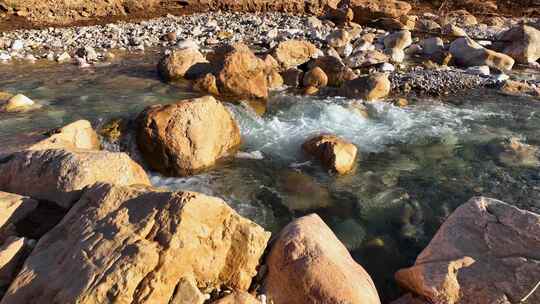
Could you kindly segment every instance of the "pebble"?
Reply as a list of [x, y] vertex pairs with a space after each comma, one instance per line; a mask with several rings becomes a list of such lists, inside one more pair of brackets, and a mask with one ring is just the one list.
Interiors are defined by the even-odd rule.
[[24, 47], [24, 42], [21, 40], [14, 40], [11, 45], [11, 49], [14, 51], [19, 51], [23, 49]]

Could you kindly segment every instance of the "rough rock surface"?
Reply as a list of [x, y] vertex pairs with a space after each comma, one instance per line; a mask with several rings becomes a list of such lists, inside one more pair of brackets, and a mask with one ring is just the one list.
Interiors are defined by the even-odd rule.
[[354, 13], [354, 21], [360, 24], [364, 24], [379, 18], [398, 18], [407, 14], [413, 8], [410, 4], [404, 1], [390, 0], [349, 0], [349, 5]]
[[[464, 303], [490, 304], [495, 303], [517, 303], [529, 293], [537, 283], [540, 276], [540, 215], [520, 209], [497, 200], [481, 197], [476, 197], [460, 207], [447, 219], [430, 243], [418, 257], [413, 267], [400, 270], [395, 276], [400, 284], [414, 292], [429, 299], [430, 302], [447, 304]], [[529, 298], [528, 303], [540, 303], [540, 293], [536, 292]]]
[[4, 240], [6, 236], [9, 236], [10, 232], [13, 228], [13, 225], [23, 219], [29, 214], [36, 209], [38, 202], [30, 198], [10, 193], [0, 191], [0, 244]]
[[170, 54], [164, 56], [158, 64], [158, 70], [162, 78], [168, 81], [184, 78], [192, 79], [204, 73], [205, 68], [207, 61], [203, 54], [200, 53], [197, 49], [189, 48], [172, 50]]
[[24, 238], [10, 237], [1, 245], [0, 250], [0, 287], [7, 287], [15, 276], [16, 272], [23, 262], [23, 258], [27, 255], [28, 240]]
[[49, 132], [49, 137], [46, 138], [28, 148], [30, 150], [59, 149], [78, 149], [99, 150], [101, 146], [98, 135], [92, 127], [90, 122], [86, 120], [79, 120], [65, 126]]
[[462, 37], [464, 38], [459, 38], [452, 42], [449, 50], [457, 64], [467, 67], [476, 66], [482, 66], [486, 65], [490, 67], [505, 71], [512, 69], [515, 61], [509, 56], [505, 54], [496, 52], [485, 48], [470, 38]]
[[370, 101], [380, 99], [386, 97], [390, 93], [391, 85], [387, 74], [380, 73], [376, 74], [372, 74], [365, 76], [359, 77], [355, 79], [345, 82], [340, 90], [340, 94], [347, 97], [354, 98], [359, 98], [364, 99]]
[[306, 62], [313, 58], [317, 55], [318, 51], [315, 45], [307, 41], [299, 40], [289, 40], [279, 43], [273, 51], [273, 56], [281, 66], [285, 69], [293, 68]]
[[322, 56], [313, 61], [310, 65], [321, 68], [327, 76], [328, 80], [328, 85], [335, 86], [339, 86], [348, 80], [354, 79], [356, 76], [353, 71], [349, 68], [342, 62], [340, 58], [332, 56]]
[[307, 13], [319, 15], [325, 11], [326, 7], [336, 8], [340, 0], [309, 0], [305, 1], [301, 0], [289, 0], [267, 1], [227, 0], [188, 0], [190, 7], [214, 10], [229, 10], [245, 12], [248, 11], [252, 12], [267, 11], [279, 11], [297, 13]]
[[250, 294], [246, 292], [233, 292], [233, 293], [217, 301], [211, 303], [214, 304], [260, 304], [262, 303]]
[[286, 226], [276, 240], [267, 259], [268, 273], [265, 282], [265, 288], [268, 298], [276, 304], [333, 303], [368, 304], [379, 304], [380, 302], [375, 286], [368, 273], [358, 264], [354, 261], [345, 247], [337, 238], [326, 224], [315, 213], [298, 219]]
[[351, 171], [354, 167], [356, 161], [357, 151], [357, 147], [353, 144], [334, 135], [320, 135], [307, 140], [302, 146], [304, 152], [319, 159], [325, 168], [339, 174], [345, 174]]
[[58, 225], [41, 238], [3, 298], [1, 303], [120, 303], [168, 303], [175, 295], [175, 287], [183, 280], [192, 280], [199, 288], [211, 291], [220, 286], [244, 290], [248, 288], [269, 236], [263, 229], [252, 222], [241, 217], [220, 199], [191, 192], [159, 192], [152, 188], [140, 186], [123, 187], [106, 184], [96, 184], [87, 191]]
[[535, 62], [540, 58], [540, 30], [533, 27], [521, 24], [523, 25], [518, 25], [502, 33], [499, 38], [504, 44], [503, 52], [510, 56], [518, 62], [525, 64]]
[[224, 105], [209, 95], [198, 99], [183, 100], [174, 104], [152, 106], [143, 111], [138, 118], [137, 142], [145, 160], [153, 169], [167, 175], [186, 176], [213, 165], [218, 159], [227, 155], [229, 151], [237, 147], [241, 142], [239, 129], [235, 121]]

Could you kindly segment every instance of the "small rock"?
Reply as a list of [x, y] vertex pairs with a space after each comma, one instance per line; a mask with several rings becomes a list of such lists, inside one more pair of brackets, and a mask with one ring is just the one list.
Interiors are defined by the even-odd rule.
[[22, 94], [18, 94], [8, 99], [7, 103], [2, 106], [2, 110], [6, 112], [19, 112], [26, 111], [32, 108], [35, 104], [35, 102], [29, 98]]
[[386, 97], [390, 93], [391, 85], [387, 74], [381, 73], [372, 74], [347, 81], [340, 90], [340, 94], [347, 97], [354, 98], [359, 98], [370, 101], [377, 100]]
[[306, 87], [310, 87], [311, 86], [317, 88], [319, 88], [326, 87], [328, 83], [328, 78], [325, 72], [319, 67], [314, 67], [304, 75], [303, 81], [303, 85]]
[[68, 52], [63, 52], [62, 54], [58, 56], [56, 60], [61, 63], [64, 62], [71, 61], [71, 57]]

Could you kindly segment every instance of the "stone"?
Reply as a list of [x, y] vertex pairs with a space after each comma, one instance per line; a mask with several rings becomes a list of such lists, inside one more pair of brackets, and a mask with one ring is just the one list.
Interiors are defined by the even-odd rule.
[[212, 304], [262, 304], [261, 302], [250, 294], [246, 292], [238, 291], [236, 291], [231, 294], [222, 298], [222, 299], [212, 302]]
[[311, 59], [316, 57], [319, 52], [315, 45], [307, 41], [301, 40], [287, 40], [278, 44], [272, 53], [273, 56], [281, 66], [284, 69], [288, 69], [296, 67], [302, 64], [307, 62]]
[[259, 98], [266, 99], [268, 96], [267, 67], [264, 61], [256, 56], [246, 45], [237, 45], [224, 54], [220, 69], [216, 74], [218, 87], [220, 94], [227, 97]]
[[350, 35], [346, 30], [342, 29], [337, 29], [332, 32], [327, 36], [326, 41], [328, 45], [334, 48], [340, 48], [344, 47], [351, 41], [351, 37]]
[[344, 83], [340, 90], [340, 94], [347, 97], [352, 98], [358, 98], [363, 99], [369, 101], [377, 100], [386, 97], [390, 93], [391, 85], [390, 81], [387, 74], [381, 73], [376, 73], [368, 75], [356, 78], [357, 79], [350, 80]]
[[[444, 223], [429, 244], [420, 254], [412, 267], [400, 270], [396, 274], [396, 279], [400, 285], [425, 298], [430, 302], [447, 304], [464, 303], [489, 304], [494, 303], [519, 303], [536, 285], [540, 276], [540, 263], [536, 257], [540, 249], [540, 215], [526, 211], [500, 201], [483, 197], [475, 197], [455, 210]], [[536, 292], [531, 294], [527, 303], [540, 303], [540, 294]]]
[[472, 66], [474, 67], [469, 67], [466, 69], [466, 73], [474, 75], [485, 76], [489, 76], [490, 74], [490, 70], [489, 66]]
[[11, 45], [11, 50], [15, 51], [19, 51], [24, 49], [24, 43], [23, 41], [18, 39], [19, 40], [13, 40], [12, 44]]
[[197, 49], [189, 48], [183, 49], [175, 49], [169, 54], [161, 58], [158, 64], [158, 72], [163, 79], [167, 81], [176, 80], [184, 78], [193, 79], [205, 74], [204, 71], [208, 71], [207, 59]]
[[403, 30], [401, 31], [395, 32], [389, 35], [384, 38], [384, 45], [386, 49], [397, 49], [402, 50], [406, 48], [412, 44], [412, 36], [410, 31], [408, 30]]
[[206, 299], [205, 295], [201, 293], [195, 282], [193, 278], [181, 278], [177, 284], [175, 293], [172, 299], [169, 303], [172, 304], [203, 304]]
[[86, 59], [88, 61], [94, 61], [98, 59], [98, 55], [94, 48], [87, 46], [86, 47], [80, 48], [76, 51], [76, 54], [78, 57]]
[[251, 12], [274, 11], [312, 15], [322, 15], [328, 7], [336, 8], [340, 1], [336, 0], [309, 1], [297, 0], [280, 0], [271, 2], [238, 0], [199, 0], [195, 1], [189, 2], [190, 9], [197, 10], [211, 10], [216, 11], [225, 10], [243, 12]]
[[320, 68], [319, 67], [315, 67], [311, 69], [305, 74], [305, 75], [303, 79], [303, 86], [308, 87], [312, 86], [318, 88], [326, 87], [328, 83], [328, 78], [324, 71]]
[[88, 120], [78, 120], [60, 128], [52, 130], [48, 132], [48, 137], [30, 146], [28, 149], [31, 150], [60, 149], [69, 149], [98, 150], [101, 148], [101, 144], [98, 135]]
[[313, 303], [379, 304], [380, 300], [374, 284], [368, 273], [358, 264], [354, 261], [348, 251], [318, 215], [313, 214], [296, 219], [285, 227], [276, 239], [267, 258], [268, 272], [264, 284], [268, 299], [275, 304], [305, 304], [307, 299]]
[[209, 73], [207, 73], [207, 74], [200, 78], [199, 78], [194, 82], [193, 87], [195, 90], [204, 93], [208, 93], [217, 96], [219, 96], [219, 90], [217, 86], [217, 82], [216, 78], [213, 74]]
[[283, 198], [281, 202], [290, 212], [305, 214], [310, 211], [331, 207], [332, 202], [328, 188], [317, 181], [312, 177], [295, 170], [286, 170], [285, 172], [281, 172], [278, 176], [279, 183]]
[[16, 272], [20, 267], [24, 261], [25, 256], [29, 246], [29, 240], [22, 238], [14, 237], [10, 237], [1, 245], [0, 250], [0, 287], [5, 288], [10, 284], [17, 273]]
[[9, 99], [0, 109], [1, 110], [5, 112], [22, 112], [27, 111], [35, 107], [35, 102], [29, 98], [22, 94], [17, 94]]
[[527, 144], [522, 142], [518, 137], [513, 137], [506, 139], [502, 146], [502, 150], [498, 155], [498, 160], [506, 166], [511, 167], [525, 167], [534, 168], [540, 166], [540, 152], [537, 146]]
[[57, 62], [62, 63], [67, 62], [72, 60], [71, 56], [66, 52], [61, 53], [63, 54], [58, 55], [57, 59], [56, 57]]
[[404, 50], [398, 48], [395, 48], [391, 49], [386, 49], [385, 51], [386, 55], [388, 55], [390, 62], [395, 63], [402, 63], [405, 59], [405, 54]]
[[504, 71], [511, 70], [514, 64], [514, 60], [510, 56], [487, 49], [482, 46], [473, 40], [465, 37], [463, 38], [458, 38], [451, 43], [449, 51], [458, 65], [461, 65], [466, 67], [487, 65], [491, 68], [495, 68]]
[[338, 57], [332, 56], [321, 56], [309, 64], [311, 68], [318, 67], [323, 70], [326, 75], [328, 79], [328, 85], [333, 86], [339, 87], [346, 81], [356, 78], [356, 74], [341, 61]]
[[420, 45], [422, 49], [422, 53], [425, 55], [430, 56], [435, 55], [439, 53], [444, 51], [444, 41], [439, 37], [431, 37], [420, 41]]
[[163, 174], [170, 176], [187, 176], [212, 166], [217, 160], [222, 158], [238, 147], [241, 141], [239, 129], [237, 123], [223, 104], [209, 95], [201, 98], [184, 100], [171, 104], [150, 106], [143, 111], [137, 119], [137, 142], [142, 155], [151, 168]]
[[17, 223], [37, 208], [38, 202], [31, 198], [15, 194], [0, 191], [0, 231], [3, 231], [11, 225], [13, 225]]
[[476, 17], [467, 11], [465, 10], [455, 10], [457, 11], [452, 11], [446, 14], [440, 18], [440, 23], [444, 25], [448, 24], [452, 24], [466, 27], [469, 26], [477, 25], [478, 23]]
[[302, 148], [305, 153], [319, 160], [326, 169], [339, 174], [346, 174], [352, 171], [354, 168], [358, 151], [357, 147], [353, 144], [345, 140], [334, 135], [320, 135], [310, 139], [303, 143]]
[[540, 96], [540, 89], [529, 84], [525, 82], [509, 80], [506, 80], [500, 89], [503, 93], [511, 95], [521, 95]]
[[416, 22], [415, 26], [416, 26], [415, 30], [422, 32], [433, 33], [439, 33], [441, 30], [441, 26], [436, 22], [430, 19], [420, 19]]
[[290, 86], [295, 88], [300, 86], [303, 82], [304, 72], [301, 70], [297, 68], [290, 68], [281, 73], [281, 75], [283, 79], [285, 85]]
[[502, 52], [513, 58], [516, 62], [525, 64], [535, 62], [540, 58], [540, 30], [528, 25], [520, 24], [509, 29], [501, 34], [498, 38], [504, 45]]
[[284, 80], [280, 73], [275, 69], [274, 69], [267, 73], [267, 78], [268, 88], [271, 90], [282, 88], [284, 84]]
[[192, 282], [194, 287], [212, 292], [221, 287], [240, 290], [245, 290], [249, 287], [270, 235], [255, 223], [241, 217], [221, 199], [192, 192], [167, 192], [144, 186], [121, 186], [99, 183], [86, 190], [81, 198], [59, 224], [41, 238], [5, 294], [1, 303], [103, 303], [107, 302], [124, 303], [169, 303], [174, 298], [177, 304], [188, 299], [175, 297], [176, 286], [183, 290], [185, 281]]
[[410, 4], [404, 1], [390, 0], [349, 0], [349, 7], [353, 10], [354, 16], [354, 22], [361, 24], [369, 23], [372, 20], [382, 18], [399, 18], [402, 16], [407, 15], [412, 8]]
[[343, 61], [348, 67], [353, 68], [363, 68], [382, 63], [387, 62], [390, 60], [389, 56], [381, 51], [375, 50], [371, 50], [367, 51], [363, 51], [354, 53]]

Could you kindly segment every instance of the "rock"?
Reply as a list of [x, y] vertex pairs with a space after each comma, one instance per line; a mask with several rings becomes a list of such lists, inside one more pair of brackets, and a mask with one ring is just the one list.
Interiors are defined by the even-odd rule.
[[419, 44], [422, 48], [422, 53], [428, 56], [432, 56], [442, 52], [444, 51], [444, 44], [443, 40], [439, 37], [433, 37], [422, 40]]
[[328, 45], [334, 48], [341, 48], [346, 46], [351, 40], [350, 34], [345, 30], [343, 29], [337, 29], [332, 32], [327, 36], [326, 41]]
[[87, 46], [86, 47], [80, 48], [76, 51], [76, 54], [78, 57], [86, 59], [88, 61], [95, 61], [98, 59], [98, 55], [94, 48]]
[[315, 45], [307, 41], [299, 40], [289, 40], [279, 43], [273, 51], [272, 55], [283, 68], [284, 69], [288, 69], [296, 67], [304, 63], [308, 62], [311, 58], [315, 58], [319, 52]]
[[409, 293], [405, 295], [396, 300], [391, 302], [390, 304], [430, 304], [425, 301], [419, 298], [413, 296], [413, 295]]
[[402, 30], [391, 34], [385, 37], [384, 40], [384, 44], [385, 48], [390, 49], [397, 49], [402, 50], [406, 48], [412, 44], [412, 36], [410, 31], [406, 30]]
[[10, 237], [1, 245], [0, 250], [0, 287], [6, 288], [10, 284], [17, 273], [16, 272], [20, 267], [24, 261], [25, 256], [26, 257], [29, 245], [29, 240], [24, 238]]
[[457, 37], [467, 37], [467, 33], [461, 28], [451, 23], [447, 24], [443, 27], [441, 32], [443, 35]]
[[310, 211], [331, 207], [331, 198], [328, 188], [318, 182], [312, 177], [295, 170], [286, 170], [285, 172], [278, 175], [282, 193], [284, 198], [281, 202], [290, 212], [297, 212], [301, 214], [305, 214]]
[[205, 295], [201, 293], [196, 284], [192, 278], [181, 278], [177, 284], [175, 293], [171, 301], [168, 302], [171, 304], [203, 304], [206, 299]]
[[504, 32], [499, 36], [499, 40], [503, 42], [504, 46], [502, 51], [506, 54], [510, 56], [519, 63], [523, 63], [525, 64], [535, 62], [540, 58], [540, 30], [528, 25], [521, 24], [516, 26], [515, 26]]
[[23, 112], [31, 109], [35, 106], [35, 102], [29, 98], [22, 94], [17, 94], [9, 99], [1, 108], [2, 111], [7, 112]]
[[212, 74], [208, 73], [202, 77], [198, 79], [194, 82], [193, 86], [195, 90], [204, 93], [208, 93], [217, 96], [219, 96], [219, 90], [218, 90], [216, 77]]
[[506, 166], [511, 167], [527, 167], [534, 168], [540, 166], [540, 152], [538, 147], [531, 145], [523, 143], [520, 139], [515, 137], [512, 137], [505, 141], [502, 151], [499, 153], [498, 158], [500, 162]]
[[306, 87], [314, 86], [312, 87], [319, 88], [326, 87], [328, 83], [328, 78], [324, 71], [320, 68], [318, 67], [314, 67], [306, 73], [303, 79], [303, 85]]
[[221, 299], [214, 302], [211, 303], [213, 304], [262, 304], [262, 303], [250, 294], [246, 292], [240, 292], [234, 292], [231, 294]]
[[321, 56], [309, 64], [311, 68], [318, 67], [323, 70], [326, 75], [328, 79], [328, 85], [338, 87], [346, 81], [356, 78], [356, 74], [341, 61], [338, 57], [332, 56]]
[[402, 16], [407, 15], [412, 8], [410, 4], [404, 1], [390, 0], [350, 0], [349, 5], [354, 14], [354, 22], [361, 24], [369, 23], [372, 20], [386, 17], [387, 18], [399, 18]]
[[281, 0], [272, 2], [237, 0], [199, 0], [189, 2], [189, 8], [195, 10], [211, 10], [215, 11], [224, 10], [229, 10], [241, 12], [279, 11], [299, 14], [304, 13], [310, 15], [322, 15], [328, 6], [335, 9], [340, 1], [336, 0], [309, 1], [293, 0]]
[[268, 88], [271, 90], [282, 88], [284, 84], [284, 80], [280, 73], [275, 69], [273, 69], [267, 74], [267, 78]]
[[344, 174], [349, 173], [353, 169], [356, 162], [357, 152], [357, 147], [353, 144], [334, 135], [321, 135], [314, 137], [303, 143], [302, 148], [305, 153], [318, 159], [326, 169], [339, 174]]
[[415, 23], [416, 28], [415, 28], [417, 31], [431, 33], [439, 33], [441, 30], [441, 26], [436, 22], [430, 19], [420, 19]]
[[62, 127], [49, 132], [49, 137], [38, 142], [29, 147], [28, 149], [33, 150], [58, 149], [75, 149], [98, 150], [101, 148], [101, 144], [98, 135], [92, 127], [90, 122], [86, 120], [79, 120]]
[[266, 65], [264, 61], [256, 56], [246, 45], [238, 45], [225, 54], [218, 73], [216, 74], [219, 91], [223, 96], [253, 98], [268, 98], [268, 86], [266, 72]]
[[164, 37], [165, 40], [170, 41], [175, 41], [177, 40], [177, 36], [178, 36], [176, 31], [170, 31], [172, 32], [168, 32]]
[[185, 39], [181, 40], [176, 43], [176, 47], [179, 49], [190, 49], [199, 50], [199, 46], [198, 43], [191, 39]]
[[7, 236], [11, 236], [14, 229], [14, 225], [28, 216], [33, 211], [37, 208], [38, 202], [30, 198], [10, 193], [0, 191], [0, 244], [2, 244]]
[[458, 10], [450, 12], [449, 13], [440, 18], [440, 23], [444, 25], [448, 24], [452, 24], [466, 27], [468, 26], [472, 26], [478, 24], [476, 17], [465, 10]]
[[329, 7], [326, 12], [325, 16], [324, 17], [329, 20], [330, 20], [337, 25], [342, 26], [348, 25], [353, 21], [354, 15], [353, 11], [349, 8], [340, 8], [336, 9], [332, 8]]
[[[460, 207], [446, 220], [430, 243], [417, 258], [414, 266], [396, 272], [396, 279], [401, 285], [433, 302], [446, 304], [463, 303], [489, 304], [494, 303], [517, 303], [534, 288], [540, 276], [540, 262], [535, 258], [540, 249], [540, 215], [520, 209], [497, 200], [481, 197], [476, 197]], [[529, 297], [528, 303], [540, 303], [540, 294], [536, 292]]]
[[389, 57], [390, 62], [395, 63], [402, 63], [405, 59], [405, 53], [403, 50], [396, 48], [392, 48], [394, 49], [389, 49], [385, 50], [385, 52]]
[[24, 49], [24, 43], [23, 41], [18, 39], [19, 40], [14, 40], [11, 45], [11, 50], [15, 51], [19, 51]]
[[107, 184], [96, 184], [88, 189], [59, 224], [41, 238], [3, 298], [1, 303], [94, 303], [110, 302], [123, 303], [170, 303], [173, 298], [179, 303], [187, 299], [175, 298], [175, 290], [178, 284], [190, 280], [198, 287], [210, 292], [221, 287], [244, 290], [249, 287], [270, 234], [254, 223], [241, 217], [222, 200], [192, 192], [163, 192], [149, 187], [137, 186], [126, 187]]
[[369, 101], [376, 100], [386, 97], [390, 93], [391, 85], [387, 74], [377, 73], [350, 80], [344, 83], [340, 90], [340, 94], [347, 97], [354, 98], [359, 98], [364, 99]]
[[144, 158], [151, 168], [166, 175], [173, 176], [187, 176], [211, 166], [219, 159], [225, 157], [232, 150], [239, 146], [241, 140], [238, 126], [228, 110], [218, 101], [209, 95], [201, 98], [184, 100], [171, 104], [150, 106], [141, 113], [137, 119], [138, 126], [137, 141]]
[[189, 48], [183, 49], [175, 49], [169, 54], [162, 57], [158, 64], [158, 72], [163, 79], [167, 81], [175, 80], [184, 78], [193, 79], [205, 74], [204, 72], [209, 70], [206, 58], [197, 49]]
[[471, 67], [468, 67], [466, 71], [468, 73], [474, 75], [485, 76], [489, 76], [490, 74], [490, 70], [489, 66], [475, 66]]
[[525, 82], [516, 81], [510, 80], [506, 80], [500, 89], [503, 93], [511, 95], [523, 95], [540, 96], [540, 89], [529, 84]]
[[487, 49], [483, 47], [470, 38], [458, 38], [452, 42], [449, 49], [456, 63], [465, 67], [486, 65], [492, 68], [496, 68], [503, 71], [511, 70], [514, 64], [514, 60], [510, 56]]
[[282, 230], [272, 247], [267, 259], [268, 271], [264, 285], [269, 300], [276, 304], [305, 304], [307, 299], [313, 303], [329, 303], [376, 304], [380, 302], [375, 286], [368, 273], [358, 264], [354, 261], [347, 250], [318, 215], [312, 214], [295, 220]]
[[304, 73], [302, 70], [295, 68], [290, 68], [281, 73], [285, 85], [293, 87], [299, 87], [303, 82]]
[[64, 52], [61, 54], [56, 58], [57, 62], [61, 63], [71, 61], [72, 59], [68, 52]]
[[369, 50], [371, 51], [360, 52], [354, 53], [343, 61], [348, 67], [353, 68], [362, 68], [371, 66], [377, 64], [383, 63], [389, 61], [390, 59], [387, 55], [377, 50]]

